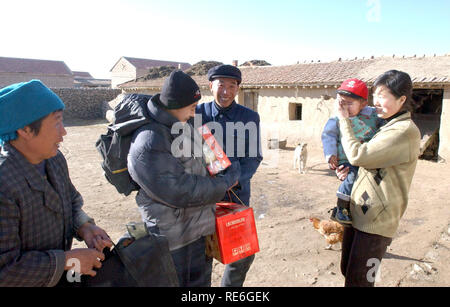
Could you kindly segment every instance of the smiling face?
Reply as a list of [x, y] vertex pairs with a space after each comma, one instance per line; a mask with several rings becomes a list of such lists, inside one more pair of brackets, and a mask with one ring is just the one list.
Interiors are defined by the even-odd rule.
[[28, 126], [18, 130], [20, 151], [21, 151], [29, 162], [33, 164], [38, 164], [45, 160], [57, 155], [59, 144], [63, 142], [63, 138], [67, 133], [63, 124], [63, 111], [56, 111], [46, 116], [42, 121], [39, 133], [35, 134]]
[[224, 108], [225, 108], [231, 105], [239, 91], [239, 86], [237, 80], [230, 78], [218, 78], [210, 82], [210, 89], [212, 93], [217, 104]]
[[400, 98], [396, 98], [386, 86], [381, 85], [375, 88], [373, 95], [373, 101], [378, 117], [385, 119], [389, 118], [399, 112], [406, 100], [406, 96], [401, 96]]

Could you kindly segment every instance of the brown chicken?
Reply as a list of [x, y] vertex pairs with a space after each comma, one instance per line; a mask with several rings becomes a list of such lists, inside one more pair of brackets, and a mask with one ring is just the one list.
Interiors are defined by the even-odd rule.
[[324, 236], [328, 244], [328, 246], [324, 249], [332, 249], [332, 246], [337, 243], [342, 242], [343, 236], [344, 226], [334, 221], [322, 220], [313, 217], [309, 219], [313, 224], [313, 226], [320, 234]]

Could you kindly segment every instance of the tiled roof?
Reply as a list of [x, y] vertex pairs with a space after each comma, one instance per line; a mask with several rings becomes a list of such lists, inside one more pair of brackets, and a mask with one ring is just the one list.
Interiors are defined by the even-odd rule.
[[0, 57], [0, 73], [33, 73], [37, 74], [60, 75], [67, 75], [72, 76], [73, 74], [67, 65], [62, 61], [31, 59]]
[[[409, 73], [414, 83], [441, 83], [450, 84], [450, 56], [444, 56], [399, 58], [393, 57], [383, 57], [371, 59], [365, 59], [344, 61], [324, 62], [278, 66], [240, 67], [243, 76], [242, 87], [263, 86], [275, 86], [292, 85], [296, 86], [307, 85], [337, 85], [349, 78], [359, 78], [370, 84], [382, 73], [388, 70], [395, 69]], [[157, 88], [162, 86], [164, 78], [148, 80], [139, 79], [127, 82], [119, 86], [121, 88]], [[193, 76], [194, 80], [201, 86], [207, 86], [208, 82], [206, 76]]]
[[75, 78], [86, 78], [93, 79], [92, 75], [88, 72], [80, 71], [73, 71], [74, 77]]

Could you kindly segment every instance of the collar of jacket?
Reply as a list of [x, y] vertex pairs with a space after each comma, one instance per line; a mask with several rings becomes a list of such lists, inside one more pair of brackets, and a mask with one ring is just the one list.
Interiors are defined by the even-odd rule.
[[24, 170], [23, 173], [32, 189], [43, 192], [45, 191], [45, 187], [43, 177], [39, 172], [25, 157], [22, 153], [18, 151], [15, 147], [8, 143], [5, 143], [3, 148], [4, 152], [14, 160], [18, 168]]
[[214, 100], [211, 104], [211, 114], [213, 118], [217, 117], [219, 115], [223, 115], [227, 117], [228, 119], [232, 119], [234, 117], [234, 113], [235, 113], [237, 109], [235, 100], [233, 100], [232, 104], [228, 107], [224, 109], [219, 109], [215, 101]]
[[177, 122], [179, 122], [178, 119], [173, 116], [169, 113], [163, 109], [163, 107], [156, 102], [152, 101], [152, 99], [150, 99], [147, 104], [149, 113], [149, 115], [153, 120], [162, 124], [170, 128]]
[[193, 135], [191, 132], [193, 128], [192, 120], [188, 120], [186, 124], [190, 125], [189, 129], [184, 129], [185, 127], [183, 123], [182, 126], [175, 127], [178, 128], [173, 131], [172, 130], [174, 124], [182, 124], [179, 120], [165, 110], [158, 102], [154, 102], [150, 99], [148, 102], [148, 109], [150, 118], [164, 126], [169, 129], [173, 139], [183, 134], [190, 139]]
[[407, 111], [407, 112], [400, 114], [397, 115], [388, 120], [386, 124], [380, 128], [385, 128], [390, 126], [397, 122], [405, 120], [410, 120], [411, 118], [411, 113]]
[[389, 118], [385, 119], [386, 121], [387, 122], [388, 122], [402, 115], [407, 113], [407, 111], [405, 110], [401, 111], [400, 111]]
[[[55, 212], [63, 212], [60, 203], [61, 200], [56, 191], [62, 191], [64, 184], [61, 179], [61, 174], [56, 174], [56, 167], [54, 159], [51, 158], [46, 160], [46, 169], [49, 179], [45, 179], [39, 172], [37, 168], [26, 159], [25, 156], [9, 143], [4, 143], [4, 150], [14, 161], [19, 169], [23, 170], [23, 174], [31, 189], [38, 191], [43, 192], [46, 200], [43, 204]], [[51, 181], [54, 187], [50, 187], [50, 183]]]

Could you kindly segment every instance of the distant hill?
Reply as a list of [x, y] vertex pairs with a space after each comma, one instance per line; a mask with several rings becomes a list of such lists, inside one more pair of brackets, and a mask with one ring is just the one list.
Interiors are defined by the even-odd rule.
[[[197, 75], [196, 76], [206, 75], [209, 69], [215, 66], [223, 64], [223, 63], [215, 61], [200, 61], [183, 72], [191, 76]], [[148, 74], [138, 79], [142, 80], [146, 80], [162, 78], [169, 76], [171, 72], [177, 69], [176, 67], [168, 65], [164, 65], [166, 66], [154, 67], [149, 70]]]
[[215, 66], [223, 64], [223, 63], [215, 61], [200, 61], [189, 68], [184, 72], [188, 74], [189, 75], [198, 75], [196, 76], [206, 75], [209, 69]]
[[163, 66], [150, 68], [149, 71], [149, 73], [145, 76], [142, 78], [145, 80], [161, 78], [169, 76], [172, 71], [176, 69], [176, 67], [169, 65], [165, 65]]
[[250, 60], [252, 61], [248, 61], [242, 64], [241, 66], [271, 66], [271, 64], [264, 60]]

